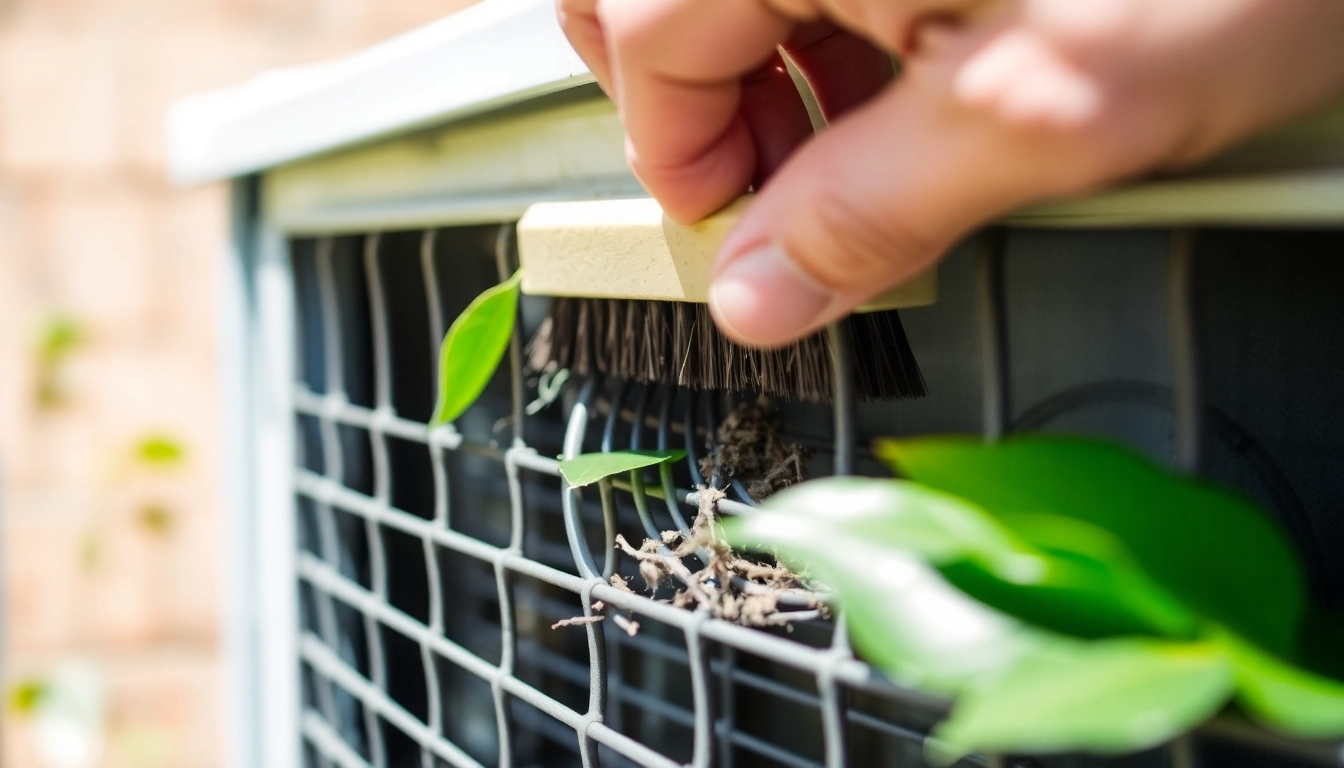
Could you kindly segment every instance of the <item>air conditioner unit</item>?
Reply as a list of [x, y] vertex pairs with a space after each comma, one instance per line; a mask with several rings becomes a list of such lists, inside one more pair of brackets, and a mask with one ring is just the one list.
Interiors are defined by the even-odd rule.
[[[479, 401], [452, 427], [429, 429], [438, 339], [467, 301], [514, 270], [513, 225], [537, 202], [613, 200], [644, 196], [625, 164], [618, 116], [559, 32], [550, 0], [489, 0], [438, 23], [334, 63], [264, 75], [240, 87], [185, 100], [170, 115], [172, 169], [182, 182], [230, 179], [233, 187], [233, 246], [224, 283], [229, 513], [232, 764], [242, 768], [524, 765], [761, 766], [921, 765], [921, 743], [947, 703], [900, 688], [866, 666], [829, 620], [755, 630], [627, 594], [579, 574], [565, 517], [600, 542], [604, 502], [591, 493], [569, 510], [554, 460], [568, 438], [593, 451], [670, 441], [704, 451], [705, 430], [734, 398], [601, 382], [573, 382], [545, 408], [514, 350]], [[1344, 110], [1335, 109], [1256, 141], [1191, 172], [1019, 212], [999, 223], [1001, 236], [960, 247], [940, 266], [938, 301], [902, 315], [930, 391], [922, 400], [858, 405], [857, 420], [818, 405], [784, 405], [787, 430], [813, 447], [822, 473], [834, 452], [854, 453], [861, 471], [878, 471], [863, 447], [877, 434], [1062, 430], [1102, 435], [1244, 491], [1270, 508], [1296, 537], [1321, 602], [1344, 598], [1344, 183]], [[1177, 744], [1123, 761], [1005, 756], [967, 757], [969, 765], [1340, 765], [1341, 745], [1288, 741], [1226, 716]], [[659, 488], [620, 490], [608, 503], [621, 529], [642, 538], [641, 513], [672, 527], [683, 514], [694, 463], [678, 469], [671, 502]], [[550, 629], [597, 598], [631, 608], [642, 629], [635, 635], [596, 625]], [[547, 300], [524, 300], [524, 333], [537, 326]]]

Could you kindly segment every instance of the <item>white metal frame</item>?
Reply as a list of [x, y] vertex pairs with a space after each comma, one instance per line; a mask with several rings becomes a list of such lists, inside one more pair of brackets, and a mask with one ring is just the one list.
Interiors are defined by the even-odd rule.
[[223, 374], [224, 414], [222, 432], [225, 443], [224, 594], [228, 765], [240, 768], [281, 768], [300, 765], [297, 719], [299, 684], [297, 667], [298, 609], [295, 585], [297, 545], [293, 511], [292, 464], [294, 453], [291, 423], [293, 361], [292, 334], [273, 330], [292, 326], [293, 290], [284, 235], [249, 215], [257, 185], [246, 179], [235, 183], [235, 245], [221, 275], [220, 367]]

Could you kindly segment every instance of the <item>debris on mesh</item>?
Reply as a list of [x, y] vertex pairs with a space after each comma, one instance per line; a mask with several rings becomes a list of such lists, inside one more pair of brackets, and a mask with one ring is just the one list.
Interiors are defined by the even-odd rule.
[[[602, 601], [597, 601], [591, 604], [592, 615], [578, 616], [560, 620], [551, 625], [552, 630], [570, 626], [584, 626], [601, 622], [609, 617], [606, 611], [607, 605]], [[638, 634], [640, 625], [630, 616], [614, 610], [609, 615], [614, 624], [631, 636]], [[624, 580], [617, 576], [613, 576], [612, 582], [615, 586], [620, 581], [618, 588], [633, 594]]]
[[590, 616], [578, 616], [560, 620], [551, 625], [552, 630], [567, 626], [574, 626], [592, 624], [605, 620], [605, 615], [599, 614], [595, 614]]
[[805, 464], [811, 453], [800, 444], [784, 440], [782, 425], [777, 415], [771, 412], [767, 400], [762, 398], [753, 403], [744, 402], [737, 405], [719, 424], [716, 437], [717, 451], [700, 459], [700, 470], [705, 478], [718, 478], [718, 485], [725, 485], [733, 480], [741, 481], [753, 499], [760, 500], [806, 479]]
[[640, 628], [640, 624], [632, 619], [618, 613], [613, 615], [613, 622], [630, 636], [633, 637], [638, 634]]
[[[666, 581], [677, 585], [673, 595], [665, 601], [679, 608], [706, 612], [716, 618], [748, 626], [790, 626], [794, 622], [826, 617], [825, 607], [819, 603], [800, 577], [782, 565], [748, 558], [732, 550], [716, 531], [717, 503], [725, 496], [721, 490], [698, 487], [699, 510], [690, 531], [663, 531], [659, 540], [647, 539], [636, 549], [620, 534], [615, 541], [617, 548], [638, 562], [640, 574], [649, 592], [656, 592]], [[705, 561], [704, 567], [693, 572], [683, 560], [696, 555]], [[611, 584], [622, 592], [631, 590], [629, 582], [615, 574]]]

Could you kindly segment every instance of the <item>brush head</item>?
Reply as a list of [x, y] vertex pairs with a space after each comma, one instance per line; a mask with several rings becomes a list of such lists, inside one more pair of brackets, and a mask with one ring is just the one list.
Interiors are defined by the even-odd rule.
[[[706, 305], [686, 302], [558, 297], [552, 299], [549, 313], [528, 347], [528, 366], [536, 371], [564, 368], [581, 376], [600, 375], [646, 383], [676, 385], [692, 389], [752, 392], [795, 401], [828, 402], [834, 397], [829, 343], [823, 331], [779, 349], [752, 349], [735, 344], [717, 329]], [[926, 387], [896, 310], [854, 314], [847, 324], [853, 339], [856, 390], [862, 400], [886, 400], [924, 396]]]

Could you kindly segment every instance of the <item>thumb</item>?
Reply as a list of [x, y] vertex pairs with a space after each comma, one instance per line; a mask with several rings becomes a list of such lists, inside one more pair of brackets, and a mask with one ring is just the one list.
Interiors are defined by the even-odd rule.
[[799, 150], [765, 185], [720, 249], [709, 294], [710, 308], [719, 326], [733, 339], [751, 346], [779, 346], [801, 337], [846, 314], [881, 292], [930, 268], [955, 241], [977, 225], [1055, 189], [1060, 182], [1049, 175], [1051, 145], [1043, 137], [993, 126], [945, 96], [928, 99], [909, 77], [851, 113]]

